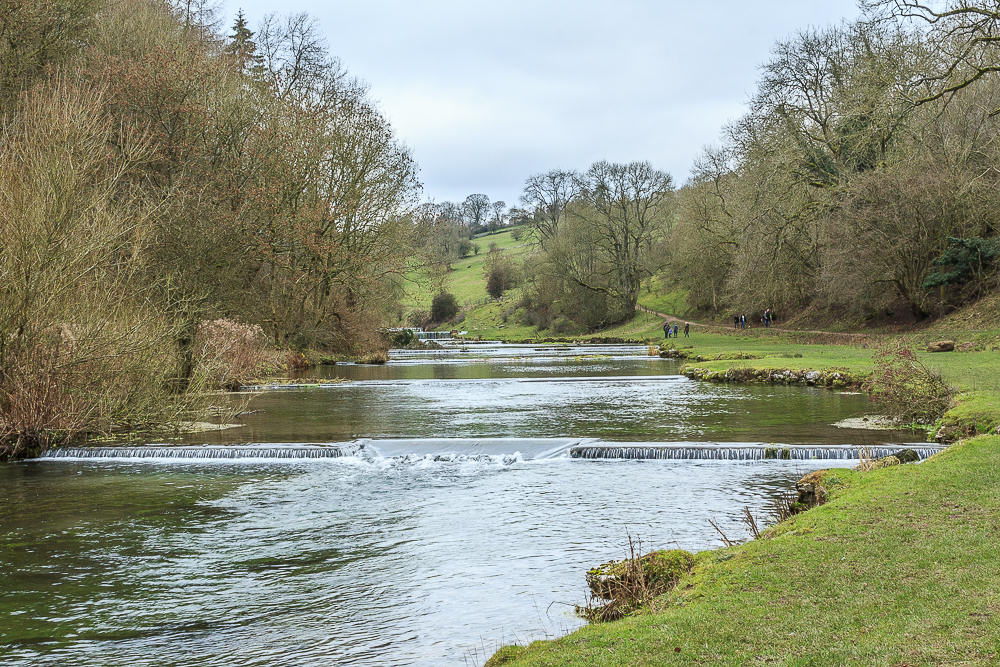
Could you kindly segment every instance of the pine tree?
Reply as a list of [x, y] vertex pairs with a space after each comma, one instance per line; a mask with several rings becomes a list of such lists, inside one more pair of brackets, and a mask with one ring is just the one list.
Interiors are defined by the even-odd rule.
[[257, 68], [260, 64], [260, 57], [257, 53], [257, 47], [253, 40], [254, 34], [248, 27], [248, 23], [241, 8], [237, 14], [225, 52], [232, 57], [239, 68], [245, 72], [249, 72]]

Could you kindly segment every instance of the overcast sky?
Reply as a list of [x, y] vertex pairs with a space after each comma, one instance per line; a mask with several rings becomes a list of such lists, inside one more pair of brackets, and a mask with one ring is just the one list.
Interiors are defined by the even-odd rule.
[[809, 26], [824, 26], [857, 16], [856, 0], [572, 0], [354, 0], [224, 0], [227, 24], [240, 6], [254, 25], [266, 14], [307, 12], [318, 19], [332, 53], [369, 85], [372, 94], [420, 165], [425, 199], [459, 200], [476, 191], [515, 205], [525, 177], [554, 167], [584, 169], [595, 160], [648, 160], [683, 184], [702, 147], [715, 142], [724, 123], [741, 115], [758, 73], [774, 42]]

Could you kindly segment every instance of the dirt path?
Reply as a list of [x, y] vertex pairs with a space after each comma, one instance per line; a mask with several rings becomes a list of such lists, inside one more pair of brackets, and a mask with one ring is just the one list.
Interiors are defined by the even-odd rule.
[[[731, 327], [696, 322], [676, 315], [670, 315], [653, 310], [637, 304], [636, 309], [667, 320], [672, 320], [689, 323], [693, 327], [697, 327], [705, 330], [726, 331], [733, 331]], [[779, 327], [771, 326], [768, 330], [787, 333], [798, 333], [842, 337], [849, 340], [860, 340], [865, 338], [869, 335], [863, 333], [834, 332], [819, 330], [788, 329]]]

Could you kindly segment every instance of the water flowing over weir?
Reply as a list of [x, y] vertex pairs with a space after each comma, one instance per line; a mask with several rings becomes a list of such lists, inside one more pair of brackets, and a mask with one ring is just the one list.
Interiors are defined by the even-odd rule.
[[646, 445], [639, 443], [597, 443], [571, 448], [569, 453], [573, 458], [590, 459], [641, 459], [664, 460], [723, 460], [746, 461], [774, 459], [795, 460], [834, 460], [857, 459], [863, 455], [870, 458], [881, 458], [895, 454], [902, 449], [913, 449], [922, 460], [939, 451], [943, 448], [925, 445], [901, 446], [857, 446], [853, 445], [831, 446], [812, 446], [771, 444], [737, 445], [668, 444]]
[[204, 459], [211, 460], [262, 459], [268, 460], [337, 458], [352, 455], [355, 451], [338, 445], [262, 444], [261, 445], [181, 446], [164, 445], [60, 448], [49, 450], [40, 458], [47, 459], [154, 459], [195, 460]]
[[422, 461], [439, 462], [469, 461], [496, 462], [508, 465], [521, 461], [566, 457], [577, 459], [712, 460], [752, 461], [773, 459], [796, 460], [851, 460], [861, 457], [880, 458], [892, 455], [905, 448], [914, 450], [921, 460], [939, 451], [943, 448], [926, 444], [869, 446], [847, 445], [794, 445], [754, 443], [715, 444], [711, 443], [635, 443], [607, 442], [594, 439], [524, 438], [401, 438], [397, 439], [365, 439], [344, 443], [299, 444], [291, 443], [270, 443], [239, 445], [178, 446], [162, 445], [52, 449], [44, 455], [43, 459], [146, 459], [195, 461], [200, 460], [292, 460], [358, 457], [371, 461], [378, 459], [412, 462]]

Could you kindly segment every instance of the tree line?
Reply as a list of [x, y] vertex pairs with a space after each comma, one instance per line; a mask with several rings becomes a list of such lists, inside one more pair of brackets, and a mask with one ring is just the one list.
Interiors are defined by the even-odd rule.
[[597, 163], [583, 173], [558, 168], [527, 179], [522, 197], [539, 249], [523, 270], [530, 283], [520, 300], [527, 323], [564, 329], [605, 326], [632, 317], [641, 281], [658, 274], [665, 289], [684, 289], [694, 309], [712, 315], [780, 309], [782, 313], [810, 312], [818, 318], [917, 320], [938, 316], [984, 295], [997, 286], [1000, 149], [997, 124], [1000, 107], [999, 65], [1000, 2], [921, 3], [915, 0], [867, 0], [860, 20], [833, 27], [804, 30], [774, 46], [743, 116], [725, 127], [720, 142], [700, 155], [689, 181], [675, 191], [669, 176], [644, 163], [620, 164]]
[[998, 3], [958, 1], [931, 5], [905, 0], [868, 1], [863, 19], [837, 27], [806, 30], [776, 45], [743, 117], [726, 127], [720, 144], [706, 151], [697, 162], [691, 182], [678, 193], [678, 213], [668, 249], [672, 277], [689, 291], [694, 306], [717, 312], [731, 307], [744, 312], [770, 304], [787, 312], [809, 308], [834, 315], [923, 319], [946, 312], [995, 287], [997, 246], [997, 188], [1000, 163], [996, 112], [1000, 105], [1000, 85], [984, 75], [1000, 61], [995, 39], [1000, 18]]
[[405, 214], [420, 195], [416, 164], [358, 80], [326, 49], [315, 24], [308, 16], [269, 17], [252, 30], [241, 13], [231, 28], [221, 29], [209, 8], [191, 0], [22, 0], [0, 3], [0, 433], [2, 456], [20, 456], [72, 434], [177, 420], [204, 385], [205, 332], [233, 330], [204, 324], [226, 319], [260, 331], [274, 345], [298, 350], [309, 346], [358, 354], [384, 344], [375, 333], [396, 305], [407, 264], [412, 226]]

